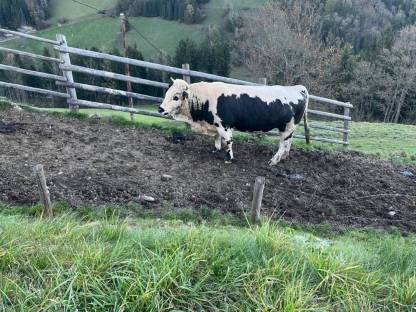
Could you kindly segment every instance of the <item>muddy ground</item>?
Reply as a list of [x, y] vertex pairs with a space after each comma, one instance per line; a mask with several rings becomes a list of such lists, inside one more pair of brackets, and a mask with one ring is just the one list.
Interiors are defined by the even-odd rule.
[[[211, 138], [195, 135], [172, 141], [172, 134], [153, 129], [136, 129], [115, 126], [102, 121], [52, 117], [45, 114], [8, 110], [0, 112], [0, 120], [5, 124], [13, 123], [14, 130], [0, 132], [0, 201], [12, 203], [34, 203], [38, 201], [37, 189], [32, 173], [32, 167], [39, 163], [44, 164], [53, 201], [66, 201], [75, 206], [86, 204], [126, 203], [144, 194], [158, 199], [155, 203], [147, 203], [146, 208], [150, 209], [160, 207], [168, 202], [175, 207], [184, 208], [206, 206], [236, 213], [248, 209], [252, 194], [252, 185], [256, 176], [265, 176], [267, 180], [265, 189], [263, 213], [273, 217], [310, 223], [328, 222], [336, 226], [350, 226], [397, 227], [407, 231], [416, 231], [416, 176], [403, 176], [404, 167], [397, 167], [385, 161], [353, 152], [333, 153], [295, 149], [288, 160], [271, 169], [267, 163], [278, 147], [238, 141], [234, 144], [236, 160], [233, 164], [224, 164], [223, 155], [211, 153], [213, 142]], [[173, 179], [164, 181], [160, 178], [165, 174], [171, 175]], [[415, 168], [410, 168], [411, 172], [416, 175]]]

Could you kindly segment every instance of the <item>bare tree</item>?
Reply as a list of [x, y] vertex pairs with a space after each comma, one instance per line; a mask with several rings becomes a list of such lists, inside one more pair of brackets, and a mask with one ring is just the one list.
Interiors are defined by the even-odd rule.
[[304, 84], [315, 93], [330, 95], [330, 91], [322, 81], [330, 81], [329, 76], [339, 59], [338, 49], [331, 47], [327, 47], [318, 39], [320, 26], [319, 7], [310, 1], [295, 0], [289, 6], [283, 7], [278, 3], [270, 1], [248, 18], [240, 39], [240, 45], [243, 61], [253, 73], [259, 76], [267, 76], [269, 81], [285, 85]]
[[385, 102], [385, 107], [384, 122], [399, 122], [402, 110], [409, 92], [416, 83], [416, 25], [412, 25], [404, 28], [390, 50], [384, 50], [381, 56], [381, 64], [384, 68], [387, 77], [390, 84], [386, 85], [387, 99]]

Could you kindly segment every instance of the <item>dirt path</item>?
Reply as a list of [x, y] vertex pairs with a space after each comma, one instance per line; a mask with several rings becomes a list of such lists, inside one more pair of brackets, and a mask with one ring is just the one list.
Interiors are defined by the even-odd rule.
[[[236, 141], [235, 148], [236, 161], [230, 165], [225, 164], [221, 155], [212, 154], [213, 144], [212, 139], [194, 135], [179, 143], [172, 143], [172, 135], [157, 130], [121, 128], [106, 123], [53, 117], [38, 113], [7, 111], [0, 111], [0, 121], [8, 123], [21, 123], [14, 133], [0, 134], [0, 201], [16, 203], [33, 203], [38, 201], [31, 168], [39, 162], [45, 166], [53, 200], [66, 200], [74, 206], [84, 204], [125, 203], [144, 193], [157, 198], [158, 203], [148, 204], [149, 209], [162, 205], [166, 201], [177, 207], [198, 207], [202, 205], [236, 213], [247, 208], [251, 198], [252, 184], [256, 176], [263, 175], [267, 178], [263, 212], [271, 216], [311, 223], [328, 222], [332, 224], [359, 227], [368, 225], [379, 227], [396, 226], [405, 230], [416, 231], [416, 177], [407, 177], [402, 174], [403, 169], [372, 157], [354, 153], [332, 153], [294, 149], [289, 160], [272, 169], [266, 165], [278, 146], [268, 146]], [[167, 181], [161, 181], [162, 174], [170, 174], [174, 179]]]

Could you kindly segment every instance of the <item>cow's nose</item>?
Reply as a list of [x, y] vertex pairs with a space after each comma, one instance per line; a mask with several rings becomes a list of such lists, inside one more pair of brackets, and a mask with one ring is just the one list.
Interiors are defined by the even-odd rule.
[[158, 111], [159, 113], [163, 113], [164, 111], [165, 110], [161, 107], [159, 107]]

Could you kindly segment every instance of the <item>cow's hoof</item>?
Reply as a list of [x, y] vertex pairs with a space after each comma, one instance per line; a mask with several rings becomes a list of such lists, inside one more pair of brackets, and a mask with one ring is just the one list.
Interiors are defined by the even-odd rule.
[[232, 160], [227, 160], [226, 159], [225, 164], [232, 164]]
[[279, 161], [270, 160], [268, 164], [268, 165], [272, 167], [272, 166], [276, 166], [279, 162]]

